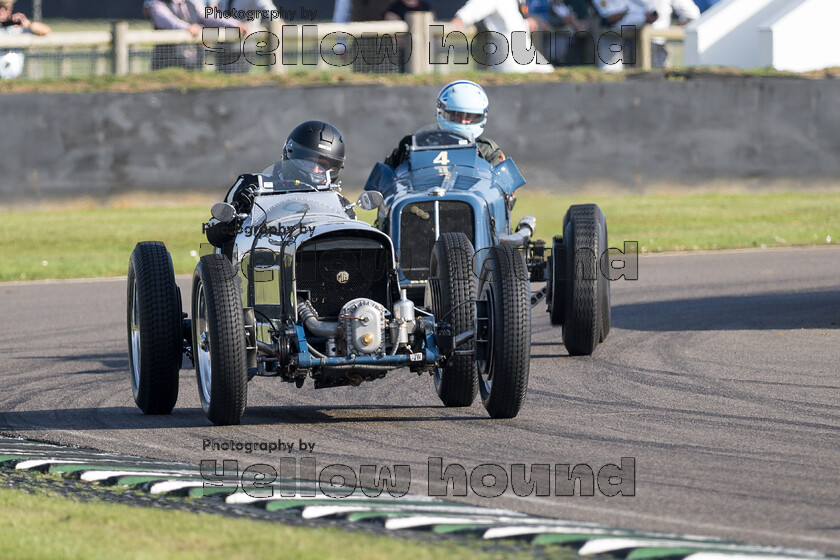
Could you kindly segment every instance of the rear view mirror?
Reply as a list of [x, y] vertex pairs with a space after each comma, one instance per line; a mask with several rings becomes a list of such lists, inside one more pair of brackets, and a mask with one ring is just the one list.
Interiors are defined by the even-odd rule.
[[231, 204], [224, 202], [216, 202], [211, 209], [211, 215], [221, 223], [230, 223], [236, 218], [236, 210]]
[[383, 195], [377, 191], [365, 191], [358, 197], [357, 204], [362, 210], [373, 210], [379, 207], [384, 201]]

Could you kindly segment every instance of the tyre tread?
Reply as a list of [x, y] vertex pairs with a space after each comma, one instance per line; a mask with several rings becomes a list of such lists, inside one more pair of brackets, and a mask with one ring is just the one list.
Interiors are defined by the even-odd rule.
[[247, 361], [244, 334], [244, 321], [240, 290], [240, 282], [229, 260], [221, 254], [203, 255], [196, 270], [196, 275], [200, 276], [207, 302], [207, 318], [210, 333], [212, 378], [210, 404], [206, 411], [209, 419], [216, 425], [231, 425], [240, 424], [244, 413], [247, 401]]
[[[440, 320], [444, 314], [458, 305], [446, 320], [452, 327], [456, 334], [473, 327], [473, 306], [468, 304], [460, 305], [464, 302], [475, 300], [477, 292], [476, 282], [472, 270], [474, 251], [472, 244], [464, 233], [443, 233], [433, 247], [432, 268], [438, 264], [439, 296], [435, 311], [435, 320]], [[456, 356], [449, 359], [444, 369], [438, 391], [441, 401], [448, 407], [461, 407], [470, 406], [478, 393], [478, 378], [474, 358], [470, 356]]]
[[[159, 241], [145, 241], [137, 244], [130, 257], [127, 292], [127, 298], [131, 297], [133, 280], [137, 279], [138, 315], [141, 330], [140, 361], [140, 382], [135, 392], [135, 403], [146, 414], [170, 414], [177, 402], [182, 349], [181, 314], [171, 257], [164, 244]], [[128, 342], [131, 346], [130, 308], [133, 302], [127, 301]]]
[[601, 301], [597, 288], [599, 281], [600, 269], [598, 265], [598, 257], [600, 222], [599, 215], [602, 211], [594, 204], [572, 205], [567, 213], [566, 228], [566, 240], [567, 262], [572, 265], [567, 267], [566, 309], [562, 330], [563, 342], [570, 355], [592, 355], [599, 341], [602, 333], [602, 320]]
[[489, 271], [501, 292], [502, 316], [502, 329], [494, 328], [493, 350], [495, 357], [494, 374], [489, 395], [482, 392], [483, 404], [492, 418], [512, 418], [517, 416], [523, 404], [528, 384], [530, 360], [531, 324], [530, 286], [527, 268], [523, 255], [515, 248], [507, 245], [497, 245], [490, 248], [487, 259], [496, 262], [495, 272]]

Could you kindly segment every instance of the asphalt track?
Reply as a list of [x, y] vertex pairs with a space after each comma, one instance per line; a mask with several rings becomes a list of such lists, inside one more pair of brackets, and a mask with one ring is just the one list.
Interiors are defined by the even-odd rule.
[[[203, 439], [314, 442], [318, 470], [333, 462], [350, 466], [411, 464], [413, 493], [427, 493], [427, 459], [442, 456], [444, 465], [459, 463], [469, 471], [482, 463], [511, 464], [586, 464], [595, 469], [626, 457], [635, 457], [635, 496], [549, 497], [505, 495], [492, 500], [471, 493], [463, 501], [621, 527], [712, 536], [840, 553], [840, 247], [744, 251], [640, 257], [639, 280], [613, 283], [613, 333], [591, 358], [570, 358], [559, 341], [560, 331], [549, 326], [543, 305], [534, 310], [530, 385], [525, 407], [516, 420], [492, 421], [478, 403], [467, 409], [445, 409], [439, 404], [430, 379], [401, 371], [362, 387], [314, 390], [309, 382], [302, 390], [274, 379], [254, 379], [249, 386], [249, 405], [242, 426], [213, 427], [200, 410], [193, 370], [182, 369], [180, 398], [172, 416], [144, 417], [133, 404], [127, 369], [124, 280], [11, 284], [0, 284], [0, 433], [196, 464], [203, 459], [237, 459], [241, 466], [263, 462], [279, 467], [280, 454], [203, 450]], [[188, 278], [178, 279], [188, 302]]]

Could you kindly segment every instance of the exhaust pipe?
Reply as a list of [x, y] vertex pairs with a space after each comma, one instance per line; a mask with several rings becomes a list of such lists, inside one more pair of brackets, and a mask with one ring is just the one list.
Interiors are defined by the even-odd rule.
[[516, 229], [516, 233], [510, 234], [501, 234], [499, 238], [502, 244], [518, 247], [526, 245], [530, 238], [535, 234], [536, 228], [536, 218], [531, 215], [525, 215], [520, 221]]

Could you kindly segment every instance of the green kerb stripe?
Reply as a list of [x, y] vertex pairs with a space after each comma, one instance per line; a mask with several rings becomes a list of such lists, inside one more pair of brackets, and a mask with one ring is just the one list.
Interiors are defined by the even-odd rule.
[[642, 547], [631, 551], [627, 556], [627, 560], [650, 560], [675, 557], [682, 557], [699, 552], [711, 552], [707, 549], [703, 549], [686, 547], [674, 547], [670, 548], [660, 547]]
[[578, 542], [587, 541], [596, 538], [604, 538], [600, 535], [584, 534], [556, 533], [545, 533], [537, 536], [533, 539], [533, 544], [537, 545], [556, 544], [568, 544]]
[[485, 524], [458, 524], [456, 525], [437, 525], [433, 527], [432, 531], [436, 533], [449, 533], [475, 531], [485, 531], [492, 526]]

